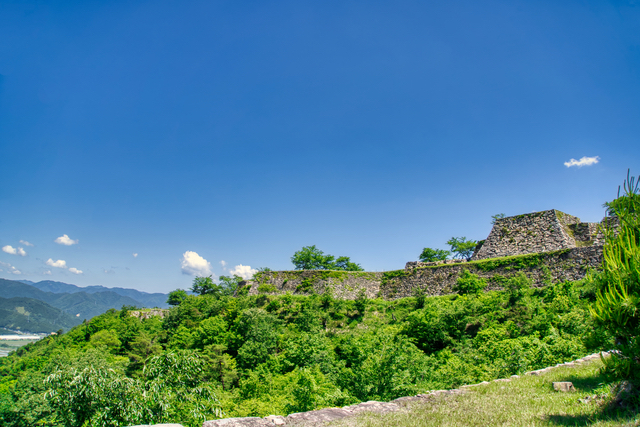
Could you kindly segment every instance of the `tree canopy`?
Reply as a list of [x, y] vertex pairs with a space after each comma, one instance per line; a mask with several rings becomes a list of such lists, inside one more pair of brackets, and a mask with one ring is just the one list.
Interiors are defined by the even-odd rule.
[[427, 262], [442, 261], [447, 259], [450, 254], [450, 251], [440, 249], [436, 249], [425, 247], [419, 256], [419, 260], [423, 262]]
[[470, 260], [473, 255], [475, 249], [477, 245], [477, 241], [473, 240], [467, 240], [466, 237], [453, 237], [446, 242], [451, 246], [451, 251], [455, 258]]
[[294, 253], [291, 260], [297, 270], [332, 270], [355, 271], [363, 271], [364, 269], [358, 264], [351, 261], [349, 257], [341, 256], [336, 259], [336, 257], [332, 255], [326, 254], [314, 245], [304, 247], [300, 250]]
[[605, 363], [605, 370], [617, 377], [640, 380], [640, 196], [639, 191], [640, 175], [637, 182], [627, 174], [627, 179], [624, 185], [625, 194], [621, 195], [618, 189], [618, 198], [608, 204], [610, 214], [615, 215], [618, 219], [618, 226], [604, 228], [606, 240], [603, 250], [603, 270], [591, 276], [598, 289], [595, 307], [592, 308], [592, 314], [599, 325], [609, 331], [616, 339], [616, 351]]

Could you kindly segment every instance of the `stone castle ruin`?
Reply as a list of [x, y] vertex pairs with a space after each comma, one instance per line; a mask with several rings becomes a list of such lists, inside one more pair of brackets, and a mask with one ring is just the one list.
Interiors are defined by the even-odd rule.
[[431, 296], [453, 293], [458, 278], [463, 271], [467, 270], [488, 282], [486, 290], [501, 289], [506, 278], [523, 273], [537, 286], [567, 280], [578, 280], [584, 278], [588, 271], [600, 268], [602, 261], [602, 249], [604, 241], [603, 223], [583, 223], [576, 217], [553, 209], [544, 211], [497, 219], [487, 239], [478, 243], [471, 261], [408, 262], [403, 270], [380, 272], [355, 272], [316, 270], [274, 271], [256, 273], [254, 280], [242, 282], [237, 293], [250, 295], [283, 293], [308, 294], [330, 292], [335, 298], [354, 299], [363, 295], [369, 298], [381, 297], [391, 299], [411, 296], [419, 292]]
[[578, 218], [553, 209], [550, 210], [497, 219], [489, 235], [476, 251], [472, 259], [475, 260], [545, 252], [597, 245], [602, 245], [603, 236], [599, 229], [599, 223], [584, 223]]

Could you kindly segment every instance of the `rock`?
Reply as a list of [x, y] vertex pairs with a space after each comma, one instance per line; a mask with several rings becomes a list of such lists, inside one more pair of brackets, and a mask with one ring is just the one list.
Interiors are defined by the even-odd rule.
[[240, 418], [230, 418], [215, 420], [205, 421], [201, 427], [272, 427], [274, 424], [264, 419], [257, 417], [244, 417]]
[[263, 419], [267, 421], [274, 425], [278, 426], [285, 425], [285, 419], [283, 416], [275, 415], [270, 415], [266, 417]]
[[160, 424], [146, 425], [142, 425], [130, 426], [133, 427], [183, 427], [183, 426], [179, 424], [169, 423], [164, 423], [166, 424]]
[[564, 392], [571, 392], [575, 391], [575, 389], [572, 383], [573, 382], [553, 382], [553, 386], [554, 390]]
[[[318, 410], [291, 414], [286, 417], [286, 422], [292, 421], [294, 422], [303, 421], [311, 423], [317, 423], [338, 420], [346, 417], [352, 414], [352, 412], [341, 408], [326, 408]], [[210, 426], [202, 426], [206, 427]]]
[[367, 412], [384, 413], [393, 412], [399, 410], [400, 408], [397, 404], [388, 402], [369, 401], [343, 408], [355, 414], [362, 412]]
[[404, 396], [406, 397], [401, 397], [393, 400], [388, 403], [394, 403], [398, 405], [404, 406], [411, 403], [424, 400], [423, 399], [423, 398], [419, 396]]
[[497, 379], [493, 380], [493, 382], [509, 382], [512, 380], [508, 379]]

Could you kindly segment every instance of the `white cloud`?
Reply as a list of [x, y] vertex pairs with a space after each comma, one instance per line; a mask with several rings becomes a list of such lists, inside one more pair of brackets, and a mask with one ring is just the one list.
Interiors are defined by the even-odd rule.
[[573, 158], [563, 164], [567, 167], [569, 167], [578, 166], [576, 167], [589, 166], [598, 163], [600, 159], [598, 155], [594, 157], [583, 157], [579, 160], [573, 159]]
[[52, 275], [52, 272], [49, 270], [44, 271], [42, 274], [45, 275]]
[[221, 260], [220, 263], [223, 268], [225, 268], [227, 264], [227, 262], [223, 260]]
[[138, 253], [134, 253], [132, 254], [134, 258], [137, 258], [138, 257]]
[[6, 253], [16, 255], [17, 253], [17, 249], [9, 245], [5, 245], [7, 246], [2, 247], [2, 251]]
[[9, 245], [7, 245], [1, 248], [3, 252], [15, 255], [26, 256], [27, 254], [22, 247], [14, 248]]
[[77, 269], [73, 267], [69, 268], [69, 270], [71, 273], [77, 274], [81, 274], [83, 273], [82, 270]]
[[33, 247], [34, 246], [33, 244], [29, 242], [24, 240], [20, 240], [19, 242], [24, 245], [29, 247]]
[[80, 241], [71, 239], [68, 235], [64, 234], [63, 236], [58, 237], [55, 241], [56, 243], [68, 246], [76, 244]]
[[250, 279], [254, 274], [258, 272], [258, 270], [257, 269], [253, 269], [249, 266], [245, 266], [241, 264], [236, 266], [235, 267], [234, 269], [230, 271], [230, 274], [239, 276], [246, 280]]
[[53, 261], [51, 258], [46, 261], [46, 265], [47, 265], [58, 268], [67, 268], [66, 261], [62, 260]]
[[5, 263], [0, 261], [0, 265], [5, 267], [6, 269], [7, 267], [7, 272], [18, 275], [22, 272], [10, 264], [9, 263]]
[[181, 262], [181, 269], [183, 274], [191, 275], [196, 276], [207, 276], [212, 274], [211, 268], [211, 264], [207, 260], [203, 258], [195, 252], [191, 251], [186, 251], [183, 255]]

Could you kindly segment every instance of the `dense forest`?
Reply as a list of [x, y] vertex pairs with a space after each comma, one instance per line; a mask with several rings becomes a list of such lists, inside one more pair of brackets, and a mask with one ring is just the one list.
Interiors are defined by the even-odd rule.
[[580, 357], [595, 350], [612, 348], [611, 338], [593, 323], [589, 310], [596, 297], [594, 281], [549, 284], [543, 288], [532, 288], [524, 275], [511, 278], [503, 291], [483, 292], [467, 284], [461, 294], [426, 298], [422, 295], [390, 301], [378, 299], [338, 300], [328, 295], [265, 295], [238, 297], [215, 295], [188, 296], [163, 316], [143, 319], [131, 315], [129, 309], [111, 310], [65, 333], [28, 345], [0, 362], [0, 419], [5, 426], [62, 425], [121, 425], [171, 421], [198, 427], [205, 418], [281, 414], [370, 400], [387, 400], [406, 395], [518, 374]]

